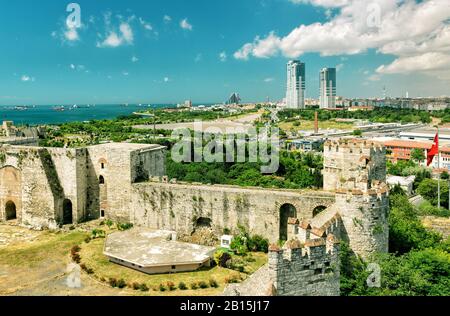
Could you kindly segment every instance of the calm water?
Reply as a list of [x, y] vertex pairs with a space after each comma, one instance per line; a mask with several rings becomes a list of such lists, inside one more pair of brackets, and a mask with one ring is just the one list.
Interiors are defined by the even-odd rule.
[[[25, 110], [20, 110], [7, 106], [0, 106], [0, 121], [7, 120], [14, 121], [15, 125], [20, 125], [27, 124], [31, 125], [44, 124], [53, 124], [64, 123], [74, 121], [85, 121], [107, 119], [112, 119], [122, 115], [128, 115], [134, 112], [149, 109], [147, 105], [140, 106], [136, 105], [130, 105], [126, 106], [122, 105], [92, 105], [88, 107], [80, 104], [78, 108], [72, 108], [66, 105], [64, 111], [56, 111], [55, 106], [49, 105], [39, 105], [41, 106], [29, 107]], [[152, 105], [152, 108], [174, 107], [172, 105]]]

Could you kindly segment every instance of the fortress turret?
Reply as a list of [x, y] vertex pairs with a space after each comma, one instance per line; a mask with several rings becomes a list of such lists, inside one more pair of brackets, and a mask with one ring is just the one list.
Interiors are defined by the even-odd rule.
[[341, 239], [348, 242], [355, 254], [366, 257], [375, 252], [387, 252], [389, 232], [388, 222], [389, 210], [389, 192], [386, 182], [386, 148], [378, 143], [362, 140], [338, 140], [326, 142], [324, 149], [324, 189], [336, 192], [336, 200], [335, 207], [342, 220]]

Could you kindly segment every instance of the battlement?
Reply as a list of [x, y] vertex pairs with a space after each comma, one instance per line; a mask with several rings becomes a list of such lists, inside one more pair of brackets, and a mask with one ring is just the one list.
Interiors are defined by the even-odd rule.
[[382, 143], [361, 139], [333, 139], [331, 140], [327, 140], [324, 145], [325, 150], [339, 152], [339, 151], [343, 152], [347, 152], [351, 150], [360, 150], [363, 152], [369, 150], [376, 152], [385, 152], [385, 147]]
[[332, 234], [328, 237], [324, 238], [307, 240], [304, 244], [297, 239], [289, 240], [282, 249], [275, 245], [270, 246], [269, 251], [269, 273], [277, 295], [290, 295], [299, 296], [306, 295], [311, 296], [316, 295], [337, 296], [340, 294], [339, 283], [340, 269], [338, 256], [339, 244]]

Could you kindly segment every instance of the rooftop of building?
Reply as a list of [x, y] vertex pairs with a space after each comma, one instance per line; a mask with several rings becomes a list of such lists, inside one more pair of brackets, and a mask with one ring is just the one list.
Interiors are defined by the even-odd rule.
[[193, 264], [201, 264], [210, 259], [217, 248], [181, 242], [173, 241], [172, 236], [176, 233], [169, 231], [160, 231], [143, 228], [134, 228], [127, 231], [113, 233], [107, 237], [104, 252], [106, 256], [114, 258], [146, 268], [149, 267]]
[[397, 147], [406, 148], [425, 149], [430, 149], [433, 144], [431, 142], [427, 142], [411, 141], [405, 140], [391, 139], [393, 140], [388, 140], [383, 143], [387, 147]]

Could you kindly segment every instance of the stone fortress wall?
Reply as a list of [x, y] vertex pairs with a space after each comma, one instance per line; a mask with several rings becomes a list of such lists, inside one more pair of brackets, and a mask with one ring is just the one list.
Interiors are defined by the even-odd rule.
[[180, 235], [191, 235], [199, 226], [208, 225], [219, 236], [226, 227], [235, 233], [240, 225], [246, 227], [251, 234], [260, 234], [275, 243], [279, 240], [289, 240], [286, 249], [271, 249], [268, 270], [272, 290], [279, 295], [298, 295], [311, 294], [338, 295], [339, 265], [337, 256], [339, 240], [348, 242], [354, 253], [364, 258], [377, 251], [385, 252], [388, 248], [388, 225], [389, 207], [388, 190], [386, 184], [386, 167], [385, 148], [373, 142], [349, 139], [328, 141], [324, 148], [324, 191], [300, 190], [280, 190], [229, 186], [180, 183], [165, 176], [165, 147], [154, 145], [111, 143], [75, 149], [31, 147], [5, 145], [0, 147], [0, 221], [16, 219], [19, 224], [33, 228], [55, 228], [65, 225], [103, 217], [154, 229], [176, 230]]

